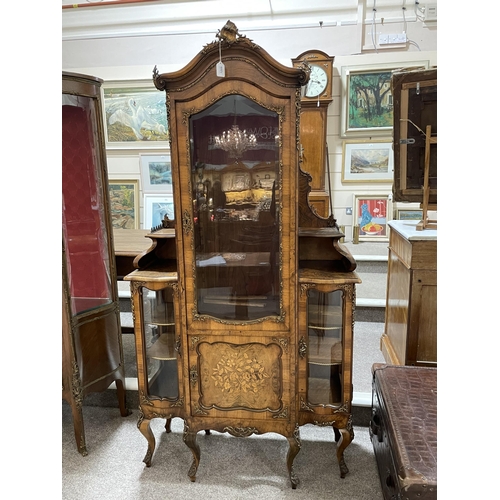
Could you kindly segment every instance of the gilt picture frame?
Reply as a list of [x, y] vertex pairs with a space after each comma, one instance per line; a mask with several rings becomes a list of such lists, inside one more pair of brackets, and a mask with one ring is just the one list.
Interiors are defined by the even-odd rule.
[[174, 220], [174, 204], [172, 195], [150, 194], [144, 194], [144, 229], [149, 229], [161, 225], [166, 214], [170, 220]]
[[151, 82], [145, 81], [118, 81], [116, 82], [108, 82], [102, 87], [105, 139], [107, 149], [169, 149], [169, 134], [164, 93], [157, 90]]
[[342, 183], [358, 183], [367, 182], [392, 183], [394, 172], [394, 156], [391, 140], [368, 141], [358, 140], [345, 140], [343, 144], [342, 176], [341, 177]]
[[143, 193], [161, 193], [165, 194], [173, 192], [172, 179], [171, 158], [170, 154], [140, 154], [140, 166], [142, 189]]
[[389, 241], [389, 227], [388, 222], [392, 219], [393, 209], [390, 194], [376, 194], [368, 193], [366, 194], [354, 194], [353, 206], [354, 208], [354, 214], [353, 225], [359, 226], [359, 241]]
[[393, 127], [393, 104], [391, 86], [392, 71], [396, 70], [422, 67], [427, 69], [430, 61], [413, 61], [406, 63], [391, 63], [376, 65], [344, 66], [341, 69], [342, 95], [341, 118], [341, 137], [363, 136], [368, 137], [373, 137], [390, 135]]
[[112, 179], [108, 181], [109, 190], [110, 208], [113, 229], [139, 229], [139, 185], [138, 180], [118, 180]]

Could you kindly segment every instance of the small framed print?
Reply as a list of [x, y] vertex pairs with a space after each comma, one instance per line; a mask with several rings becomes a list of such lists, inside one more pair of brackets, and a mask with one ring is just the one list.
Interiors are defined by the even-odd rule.
[[142, 154], [140, 156], [140, 166], [142, 186], [143, 193], [172, 193], [172, 181], [171, 158], [169, 154], [160, 155]]
[[144, 197], [144, 229], [149, 229], [161, 225], [164, 218], [166, 215], [172, 221], [174, 218], [174, 210], [173, 195], [145, 194]]
[[369, 182], [383, 182], [392, 183], [394, 172], [394, 157], [391, 141], [344, 141], [343, 146], [342, 183]]
[[139, 229], [139, 197], [138, 180], [113, 180], [108, 180], [110, 200], [110, 208], [113, 228], [118, 229]]
[[415, 209], [396, 209], [396, 219], [399, 220], [422, 220], [423, 216], [423, 210]]
[[392, 218], [392, 203], [389, 198], [389, 194], [354, 194], [354, 207], [355, 211], [354, 218], [354, 224], [359, 226], [359, 241], [388, 241], [389, 237], [389, 228], [388, 223]]

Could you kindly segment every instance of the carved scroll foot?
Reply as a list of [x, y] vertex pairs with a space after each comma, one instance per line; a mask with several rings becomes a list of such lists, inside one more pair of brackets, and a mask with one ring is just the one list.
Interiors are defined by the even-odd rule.
[[150, 427], [150, 419], [145, 419], [142, 414], [137, 425], [140, 431], [148, 441], [148, 447], [147, 452], [143, 460], [147, 467], [151, 467], [151, 462], [152, 456], [154, 452], [155, 446], [155, 440], [154, 435]]
[[341, 437], [342, 438], [337, 448], [337, 459], [339, 464], [340, 472], [340, 477], [344, 479], [349, 470], [344, 459], [344, 451], [351, 442], [352, 440], [353, 434], [350, 430], [343, 428], [345, 429], [340, 429]]
[[296, 426], [293, 436], [287, 438], [289, 443], [289, 450], [287, 456], [287, 466], [292, 487], [295, 490], [300, 481], [296, 475], [293, 469], [293, 462], [301, 447], [300, 435], [298, 426]]
[[191, 449], [193, 456], [193, 461], [191, 466], [188, 472], [189, 479], [194, 483], [196, 479], [196, 474], [198, 467], [200, 459], [200, 449], [196, 441], [197, 433], [195, 432], [190, 432], [186, 424], [185, 423], [183, 439], [186, 445]]

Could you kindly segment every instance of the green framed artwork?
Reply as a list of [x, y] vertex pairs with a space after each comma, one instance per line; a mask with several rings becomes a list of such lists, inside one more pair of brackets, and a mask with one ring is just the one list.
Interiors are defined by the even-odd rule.
[[165, 99], [164, 95], [155, 88], [151, 82], [135, 82], [110, 82], [103, 86], [104, 120], [105, 128], [106, 148], [111, 149], [143, 148], [154, 149], [169, 149], [169, 139]]
[[345, 137], [354, 135], [359, 136], [365, 136], [390, 135], [393, 125], [393, 102], [391, 88], [391, 78], [394, 70], [407, 69], [419, 67], [428, 67], [429, 61], [414, 61], [403, 66], [394, 64], [358, 66], [352, 67], [342, 67], [343, 104], [342, 108], [341, 135]]
[[137, 180], [108, 180], [110, 199], [110, 208], [113, 228], [118, 229], [139, 229], [139, 193]]
[[423, 216], [423, 210], [419, 209], [396, 209], [396, 219], [399, 220], [422, 220]]

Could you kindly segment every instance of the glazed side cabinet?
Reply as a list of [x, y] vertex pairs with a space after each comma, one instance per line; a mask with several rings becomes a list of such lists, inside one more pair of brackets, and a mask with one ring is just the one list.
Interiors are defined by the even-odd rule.
[[106, 159], [104, 146], [100, 94], [101, 80], [90, 76], [63, 72], [62, 77], [62, 321], [62, 397], [71, 405], [77, 448], [82, 455], [87, 455], [82, 407], [84, 397], [87, 393], [104, 391], [115, 381], [121, 415], [126, 417], [129, 413], [125, 406], [124, 369], [117, 287], [108, 194]]
[[437, 366], [437, 230], [416, 230], [417, 221], [390, 221], [390, 235], [387, 286], [387, 301], [384, 333], [381, 339], [381, 349], [387, 363], [399, 365]]

